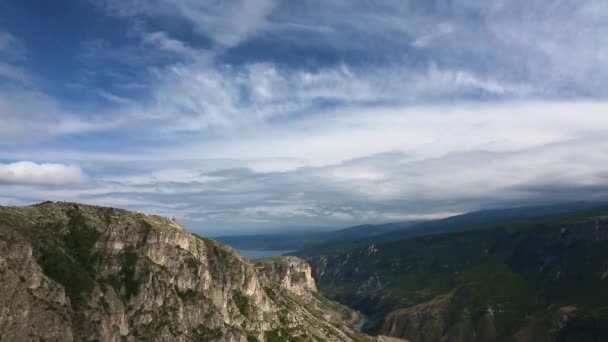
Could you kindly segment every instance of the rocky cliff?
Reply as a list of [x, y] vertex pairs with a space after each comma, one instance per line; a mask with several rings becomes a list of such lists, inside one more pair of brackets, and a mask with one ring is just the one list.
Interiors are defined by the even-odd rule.
[[329, 301], [318, 294], [308, 265], [298, 258], [278, 258], [252, 263], [243, 258], [231, 248], [188, 232], [172, 220], [142, 213], [70, 203], [47, 203], [26, 207], [0, 207], [0, 341], [244, 341], [371, 341], [376, 339], [351, 331], [349, 321], [355, 315], [352, 310]]

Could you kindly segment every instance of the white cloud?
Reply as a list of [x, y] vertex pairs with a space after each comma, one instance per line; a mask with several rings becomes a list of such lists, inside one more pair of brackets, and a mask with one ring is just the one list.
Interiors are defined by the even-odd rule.
[[[0, 76], [21, 84], [0, 87], [0, 160], [33, 160], [35, 164], [2, 164], [2, 194], [14, 193], [16, 203], [48, 199], [67, 199], [165, 213], [191, 221], [225, 228], [238, 221], [239, 226], [338, 225], [443, 216], [484, 206], [559, 199], [598, 198], [606, 179], [608, 110], [607, 95], [608, 66], [607, 9], [596, 1], [564, 1], [548, 6], [545, 1], [463, 1], [458, 7], [399, 1], [366, 2], [335, 1], [293, 5], [265, 0], [237, 2], [156, 0], [104, 1], [110, 11], [140, 24], [128, 36], [142, 44], [117, 48], [102, 40], [90, 43], [83, 59], [90, 72], [113, 72], [118, 85], [90, 92], [113, 103], [110, 111], [85, 102], [72, 107], [36, 88], [25, 71], [10, 63], [0, 64]], [[0, 32], [0, 52], [19, 51], [17, 38]], [[283, 52], [297, 51], [292, 60], [260, 48], [255, 37]], [[70, 181], [87, 178], [74, 164], [101, 176], [69, 188]], [[140, 79], [123, 79], [123, 68], [143, 72]], [[132, 98], [120, 92], [130, 83], [141, 97]], [[105, 134], [84, 136], [83, 144], [71, 143], [86, 133], [101, 131]], [[228, 57], [242, 50], [235, 63]], [[183, 38], [193, 33], [199, 37], [190, 41]]]
[[30, 145], [56, 137], [88, 132], [108, 130], [119, 126], [129, 118], [122, 117], [120, 112], [103, 112], [98, 115], [89, 114], [85, 115], [72, 113], [64, 109], [58, 100], [36, 89], [35, 85], [28, 85], [23, 87], [0, 86], [0, 144], [20, 146], [26, 144]]
[[380, 103], [398, 105], [424, 103], [451, 97], [459, 97], [466, 93], [483, 94], [508, 98], [517, 98], [534, 93], [534, 89], [526, 85], [481, 78], [465, 70], [445, 70], [431, 64], [428, 69], [416, 71], [391, 67], [366, 71], [354, 70], [345, 65], [323, 68], [313, 71], [280, 68], [270, 63], [249, 64], [241, 67], [218, 67], [205, 61], [175, 65], [157, 71], [154, 81], [156, 86], [151, 98], [138, 115], [142, 120], [150, 119], [164, 122], [165, 131], [184, 131], [233, 130], [245, 128], [279, 118], [286, 119], [303, 114], [308, 115], [325, 111], [324, 104], [331, 103], [354, 107]]
[[134, 101], [128, 98], [119, 96], [112, 93], [106, 91], [100, 90], [98, 93], [101, 97], [111, 102], [122, 105], [133, 105]]
[[76, 166], [50, 163], [44, 163], [40, 164], [28, 161], [22, 161], [8, 164], [0, 164], [0, 183], [5, 183], [55, 185], [64, 185], [77, 184], [85, 182], [87, 178], [80, 168]]
[[144, 33], [142, 38], [145, 43], [166, 51], [180, 55], [180, 56], [189, 58], [194, 57], [197, 53], [197, 51], [189, 46], [185, 43], [179, 40], [175, 39], [171, 37], [165, 32], [159, 31]]
[[[340, 110], [245, 132], [234, 137], [197, 142], [189, 141], [180, 146], [163, 147], [151, 146], [140, 154], [68, 154], [36, 152], [39, 157], [54, 158], [65, 164], [77, 162], [92, 168], [128, 170], [110, 177], [100, 176], [76, 188], [45, 189], [35, 185], [1, 186], [2, 192], [19, 194], [15, 202], [61, 199], [108, 205], [120, 205], [132, 209], [164, 213], [206, 230], [275, 228], [289, 226], [344, 226], [357, 223], [433, 218], [480, 208], [560, 201], [606, 199], [603, 195], [608, 167], [607, 113], [608, 104], [600, 102], [557, 103], [553, 102], [523, 102], [371, 109]], [[0, 153], [0, 158], [15, 158], [21, 155]]]
[[18, 83], [26, 84], [31, 82], [31, 77], [28, 72], [18, 65], [21, 62], [26, 59], [26, 52], [23, 44], [20, 39], [9, 33], [0, 31], [0, 82], [3, 78], [6, 80], [15, 81]]
[[22, 68], [9, 64], [0, 62], [0, 77], [2, 77], [10, 80], [17, 81], [23, 83], [27, 83], [31, 81], [30, 77]]
[[26, 58], [26, 53], [22, 41], [15, 36], [7, 32], [0, 31], [0, 59], [11, 60], [22, 60]]
[[[32, 145], [42, 141], [47, 141], [55, 137], [79, 133], [103, 130], [117, 127], [118, 123], [125, 119], [118, 113], [101, 112], [102, 115], [93, 115], [89, 113], [74, 113], [65, 109], [61, 100], [54, 97], [42, 90], [36, 78], [31, 75], [20, 63], [26, 58], [25, 49], [22, 42], [16, 37], [7, 33], [0, 32], [0, 80], [5, 79], [13, 82], [0, 82], [0, 145], [7, 146], [16, 145], [14, 146]], [[127, 99], [101, 91], [100, 96], [123, 105], [133, 103]]]
[[0, 50], [6, 50], [13, 46], [16, 40], [16, 38], [10, 34], [5, 32], [0, 32]]
[[608, 127], [608, 104], [601, 102], [510, 102], [504, 103], [434, 105], [436, 106], [350, 108], [328, 111], [272, 126], [261, 125], [254, 129], [239, 131], [237, 135], [198, 143], [191, 141], [183, 147], [167, 154], [184, 159], [196, 157], [210, 159], [228, 157], [243, 160], [271, 158], [289, 160], [289, 164], [278, 165], [278, 171], [287, 167], [320, 166], [390, 151], [401, 151], [416, 159], [439, 157], [448, 153], [474, 150], [501, 151], [516, 150], [584, 137]]
[[155, 1], [125, 0], [118, 1], [112, 0], [107, 0], [102, 3], [111, 13], [123, 16], [143, 16], [167, 18], [178, 21], [185, 22], [193, 26], [198, 33], [209, 37], [222, 47], [236, 46], [245, 39], [256, 33], [259, 29], [265, 25], [265, 19], [273, 10], [277, 4], [277, 0], [243, 0], [227, 2], [219, 2], [211, 0], [200, 1], [196, 0], [159, 0]]
[[[398, 42], [394, 34], [413, 39], [415, 45], [427, 47], [433, 54], [413, 58], [398, 49], [385, 52], [395, 57], [384, 65], [372, 64], [364, 69], [347, 63], [323, 65], [313, 69], [291, 67], [270, 63], [221, 64], [221, 52], [205, 52], [171, 36], [170, 32], [162, 31], [146, 32], [143, 25], [137, 26], [137, 33], [147, 45], [187, 58], [174, 64], [151, 67], [151, 92], [142, 105], [121, 112], [125, 126], [150, 124], [164, 136], [186, 133], [244, 130], [272, 120], [284, 120], [322, 111], [325, 104], [356, 107], [375, 105], [421, 105], [445, 101], [460, 101], [477, 98], [506, 100], [552, 97], [574, 84], [583, 93], [596, 93], [608, 88], [599, 86], [587, 87], [583, 83], [605, 81], [606, 51], [593, 47], [588, 38], [577, 41], [576, 63], [571, 61], [566, 46], [583, 30], [591, 37], [597, 37], [603, 24], [596, 13], [589, 9], [592, 1], [580, 6], [574, 4], [551, 7], [551, 15], [538, 16], [539, 11], [516, 11], [521, 8], [534, 10], [545, 6], [540, 2], [501, 4], [467, 1], [457, 10], [438, 5], [435, 13], [427, 13], [430, 8], [414, 3], [385, 1], [375, 6], [354, 5], [346, 2], [331, 2], [309, 6], [283, 6], [268, 0], [228, 3], [163, 0], [148, 2], [138, 0], [120, 1], [109, 0], [103, 3], [110, 12], [126, 17], [163, 18], [191, 23], [200, 35], [210, 37], [224, 48], [236, 46], [258, 34], [270, 34], [287, 26], [306, 27], [318, 25], [328, 28], [317, 32], [311, 43], [336, 38], [339, 42], [366, 47], [376, 39], [383, 38]], [[547, 28], [559, 26], [556, 22], [569, 16], [569, 11], [574, 13], [574, 23], [563, 26], [560, 32], [555, 33]], [[117, 94], [105, 92], [102, 97], [129, 107], [129, 99]], [[598, 71], [579, 78], [574, 70], [582, 65], [593, 66]], [[136, 54], [121, 53], [115, 58], [134, 64], [141, 63]], [[512, 48], [526, 54], [515, 58], [502, 50]], [[488, 25], [470, 22], [472, 12]], [[298, 40], [298, 36], [291, 32], [288, 38]], [[327, 13], [342, 13], [338, 18]], [[584, 25], [589, 16], [592, 25]], [[245, 12], [243, 6], [255, 9]]]
[[433, 31], [424, 33], [424, 34], [418, 37], [412, 42], [412, 46], [419, 48], [425, 48], [432, 44], [436, 40], [443, 37], [448, 36], [454, 32], [453, 26], [448, 23], [441, 23], [437, 28], [433, 28]]

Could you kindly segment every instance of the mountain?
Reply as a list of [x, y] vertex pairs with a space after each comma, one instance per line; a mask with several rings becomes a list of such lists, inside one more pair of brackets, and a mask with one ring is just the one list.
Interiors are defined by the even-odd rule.
[[327, 232], [311, 231], [304, 231], [291, 233], [246, 235], [220, 236], [214, 239], [240, 250], [251, 250], [264, 251], [268, 250], [297, 251], [295, 254], [302, 256], [321, 255], [365, 245], [371, 242], [378, 243], [411, 237], [459, 230], [464, 228], [487, 225], [496, 222], [506, 222], [561, 213], [567, 213], [597, 207], [602, 203], [586, 202], [570, 202], [565, 203], [537, 206], [491, 209], [481, 210], [437, 220], [392, 222], [380, 224], [364, 224]]
[[227, 246], [189, 233], [173, 220], [153, 215], [79, 204], [46, 202], [38, 205], [23, 207], [0, 207], [0, 341], [240, 341], [373, 341], [385, 339], [366, 336], [351, 329], [360, 317], [353, 310], [328, 300], [318, 293], [308, 263], [294, 257], [269, 259], [251, 263]]
[[402, 222], [383, 224], [368, 224], [349, 227], [342, 229], [326, 232], [311, 231], [307, 232], [296, 232], [289, 234], [271, 234], [249, 235], [219, 236], [215, 238], [216, 240], [240, 250], [304, 250], [313, 249], [317, 246], [347, 241], [356, 241], [373, 237], [404, 229], [418, 222], [419, 221]]
[[327, 235], [325, 232], [299, 232], [295, 233], [286, 233], [282, 234], [278, 233], [272, 234], [246, 235], [240, 235], [222, 236], [214, 237], [215, 240], [239, 250], [252, 250], [265, 251], [280, 250], [284, 251], [291, 250], [298, 250], [307, 246], [317, 244], [324, 242]]
[[608, 206], [569, 214], [551, 215], [514, 221], [510, 219], [490, 225], [475, 224], [471, 227], [450, 231], [377, 243], [371, 242], [366, 245], [322, 255], [308, 256], [318, 287], [327, 297], [359, 310], [370, 318], [363, 330], [368, 333], [406, 338], [414, 342], [456, 341], [608, 341], [608, 226]]
[[[334, 238], [325, 240], [320, 243], [309, 244], [300, 248], [296, 254], [302, 256], [322, 255], [364, 246], [370, 243], [380, 243], [418, 236], [456, 231], [473, 227], [481, 227], [499, 222], [503, 223], [514, 222], [519, 220], [558, 214], [564, 214], [598, 207], [604, 204], [596, 202], [571, 202], [557, 204], [508, 208], [488, 209], [457, 215], [442, 219], [419, 222], [400, 222], [372, 225], [362, 225], [335, 232]], [[340, 233], [352, 229], [367, 232], [367, 235], [346, 234], [346, 238], [339, 238]]]
[[416, 224], [420, 223], [420, 221], [404, 221], [402, 222], [380, 224], [367, 224], [354, 226], [334, 231], [328, 233], [328, 237], [325, 241], [328, 242], [343, 240], [353, 240], [366, 239], [406, 229]]

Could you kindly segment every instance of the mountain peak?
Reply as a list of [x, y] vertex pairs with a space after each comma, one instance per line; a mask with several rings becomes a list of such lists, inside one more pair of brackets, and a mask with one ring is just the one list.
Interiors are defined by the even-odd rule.
[[9, 312], [0, 319], [0, 329], [10, 341], [26, 335], [28, 339], [128, 341], [249, 341], [272, 340], [289, 341], [293, 339], [339, 341], [370, 341], [374, 339], [350, 329], [350, 318], [357, 315], [352, 310], [324, 299], [318, 294], [308, 264], [299, 258], [277, 258], [252, 264], [231, 248], [190, 233], [169, 218], [118, 209], [63, 202], [55, 203], [47, 202], [27, 207], [0, 207], [0, 305]]

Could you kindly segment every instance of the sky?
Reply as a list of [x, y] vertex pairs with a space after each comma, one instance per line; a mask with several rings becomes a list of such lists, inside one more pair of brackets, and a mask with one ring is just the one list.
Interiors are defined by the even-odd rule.
[[292, 1], [270, 0], [3, 0], [0, 4], [0, 205], [26, 205], [46, 200], [71, 201], [125, 208], [174, 217], [189, 229], [207, 235], [329, 229], [359, 224], [440, 218], [478, 209], [571, 201], [608, 200], [608, 2], [602, 0], [383, 0], [312, 0]]

